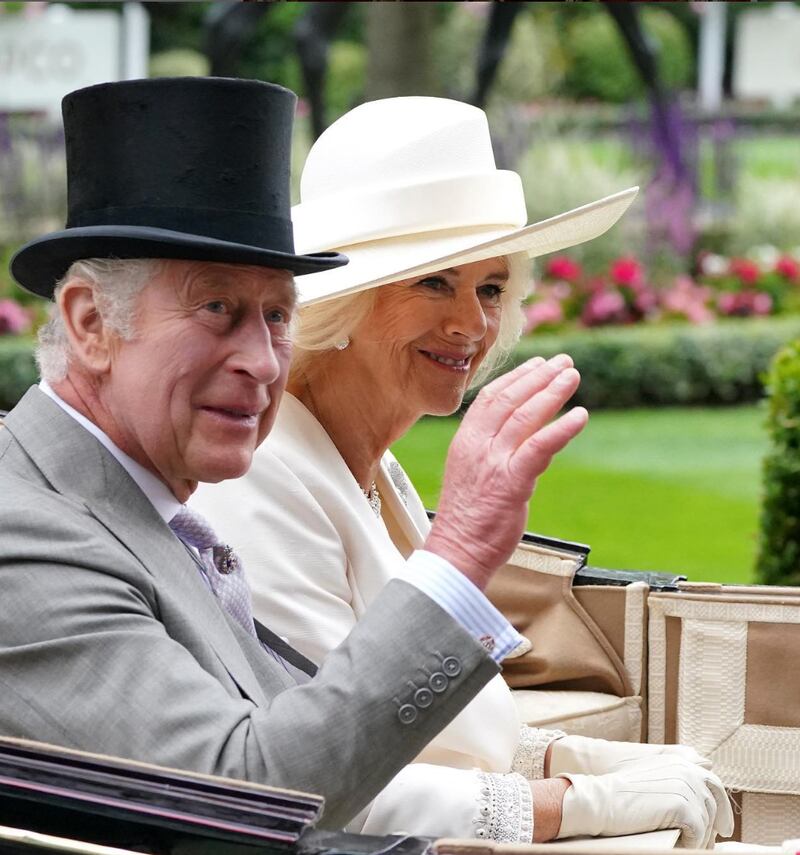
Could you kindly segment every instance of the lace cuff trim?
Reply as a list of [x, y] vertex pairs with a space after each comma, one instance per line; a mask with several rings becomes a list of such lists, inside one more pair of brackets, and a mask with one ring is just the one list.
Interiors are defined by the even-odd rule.
[[522, 776], [515, 773], [505, 774], [478, 772], [480, 782], [478, 818], [473, 821], [476, 828], [474, 836], [506, 843], [531, 843], [533, 838], [533, 804], [529, 782]]
[[518, 773], [530, 781], [544, 778], [544, 766], [547, 749], [555, 739], [565, 736], [565, 733], [557, 730], [548, 730], [522, 725], [517, 748], [512, 762], [511, 771]]

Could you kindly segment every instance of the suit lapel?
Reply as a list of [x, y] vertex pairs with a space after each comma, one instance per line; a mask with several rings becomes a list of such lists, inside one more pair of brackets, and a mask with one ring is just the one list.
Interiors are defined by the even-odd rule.
[[258, 703], [266, 702], [262, 688], [241, 645], [248, 644], [259, 648], [253, 639], [237, 639], [222, 610], [205, 584], [194, 561], [126, 471], [94, 437], [38, 389], [33, 386], [6, 419], [6, 426], [56, 491], [84, 505], [107, 530], [130, 551], [154, 578], [158, 589], [171, 591], [203, 630], [206, 638], [231, 676], [247, 696]]
[[[396, 547], [406, 558], [415, 550], [423, 548], [427, 532], [421, 531], [409, 511], [406, 503], [411, 499], [410, 493], [413, 489], [402, 470], [391, 455], [387, 453], [382, 459], [376, 480], [383, 506], [382, 515], [390, 536]], [[401, 492], [395, 480], [405, 479], [404, 490], [405, 496]], [[395, 468], [394, 476], [391, 470], [393, 464]]]

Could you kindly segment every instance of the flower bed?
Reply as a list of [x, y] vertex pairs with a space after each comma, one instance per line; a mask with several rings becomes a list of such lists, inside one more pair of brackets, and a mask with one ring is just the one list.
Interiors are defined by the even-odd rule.
[[700, 325], [710, 323], [719, 318], [736, 317], [759, 317], [800, 311], [800, 253], [781, 253], [769, 246], [753, 252], [752, 257], [731, 259], [708, 253], [699, 256], [694, 275], [679, 275], [659, 283], [653, 281], [641, 263], [633, 257], [622, 257], [613, 261], [607, 270], [597, 275], [588, 275], [578, 262], [567, 256], [556, 256], [547, 261], [535, 293], [526, 306], [526, 332], [561, 329], [571, 325], [582, 327], [615, 326], [678, 320]]

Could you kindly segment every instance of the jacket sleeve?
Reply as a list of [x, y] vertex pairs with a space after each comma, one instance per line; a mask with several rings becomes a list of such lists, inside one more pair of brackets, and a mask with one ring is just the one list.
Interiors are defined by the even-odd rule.
[[[392, 581], [341, 647], [333, 651], [310, 683], [286, 688], [275, 680], [263, 682], [263, 701], [244, 695], [204, 639], [202, 622], [145, 571], [137, 559], [73, 502], [53, 501], [44, 493], [0, 502], [0, 732], [143, 761], [323, 794], [326, 800], [324, 827], [341, 827], [369, 802], [498, 671], [481, 646], [426, 596], [401, 581]], [[452, 658], [446, 688], [426, 709], [415, 703], [413, 686], [442, 668], [443, 658]]]

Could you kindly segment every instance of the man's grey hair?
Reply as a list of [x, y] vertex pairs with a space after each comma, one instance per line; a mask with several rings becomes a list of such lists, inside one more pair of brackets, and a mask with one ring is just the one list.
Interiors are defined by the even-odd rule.
[[36, 359], [41, 377], [49, 383], [58, 382], [66, 378], [71, 352], [58, 297], [64, 285], [70, 280], [79, 279], [91, 285], [102, 322], [123, 339], [132, 339], [135, 333], [137, 300], [144, 286], [159, 273], [162, 261], [154, 259], [137, 259], [127, 260], [94, 258], [74, 262], [56, 285], [50, 320], [39, 329]]
[[[363, 291], [303, 307], [299, 310], [294, 328], [294, 353], [290, 374], [292, 381], [312, 375], [314, 362], [321, 352], [334, 349], [338, 343], [347, 339], [372, 310], [378, 288], [370, 288]], [[498, 336], [472, 380], [472, 387], [482, 384], [505, 360], [521, 336], [524, 320], [522, 302], [529, 293], [532, 285], [530, 260], [525, 252], [502, 256], [507, 263], [509, 275], [502, 297], [502, 312]]]

